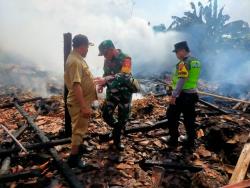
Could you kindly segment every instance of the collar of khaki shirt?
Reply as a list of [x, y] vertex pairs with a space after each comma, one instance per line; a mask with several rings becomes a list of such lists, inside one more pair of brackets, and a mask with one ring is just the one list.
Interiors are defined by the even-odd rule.
[[72, 52], [76, 57], [82, 60], [83, 60], [83, 57], [80, 55], [81, 54], [74, 49], [72, 51]]

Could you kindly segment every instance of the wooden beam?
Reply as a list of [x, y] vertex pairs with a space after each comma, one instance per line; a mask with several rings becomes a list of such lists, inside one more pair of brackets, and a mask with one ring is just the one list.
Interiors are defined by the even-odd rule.
[[201, 99], [199, 99], [198, 102], [206, 106], [210, 107], [210, 108], [215, 110], [221, 113], [222, 114], [228, 114], [230, 113], [222, 109], [215, 105]]
[[[51, 148], [58, 145], [62, 145], [71, 143], [71, 139], [69, 138], [65, 138], [63, 139], [53, 140], [41, 143], [27, 144], [23, 145], [26, 149], [31, 150], [38, 150], [46, 148]], [[2, 150], [0, 148], [0, 155], [2, 156], [6, 155], [10, 155], [10, 154], [19, 152], [22, 149], [18, 148], [14, 147], [14, 148]]]
[[229, 185], [224, 186], [221, 188], [249, 188], [250, 186], [250, 179], [242, 181], [241, 182]]
[[161, 161], [149, 160], [141, 159], [143, 160], [139, 161], [139, 165], [142, 169], [146, 169], [151, 168], [155, 166], [160, 166], [166, 169], [184, 170], [189, 170], [191, 172], [198, 172], [204, 169], [200, 166], [194, 165], [183, 164], [175, 162], [169, 162]]
[[[126, 128], [124, 131], [124, 136], [128, 135], [129, 134], [140, 132], [146, 132], [156, 129], [163, 128], [167, 128], [167, 126], [168, 120], [166, 119], [159, 121], [155, 123], [152, 125], [145, 125], [133, 127]], [[112, 133], [110, 132], [108, 132], [104, 134], [100, 134], [98, 135], [99, 137], [100, 142], [106, 142], [110, 140], [112, 140], [112, 135], [111, 135]]]
[[[226, 100], [237, 102], [245, 103], [246, 104], [250, 104], [250, 101], [238, 99], [237, 98], [227, 97], [223, 96], [210, 93], [202, 91], [199, 91], [198, 89], [197, 93], [201, 95], [211, 96], [217, 98], [221, 99]], [[163, 84], [167, 86], [169, 86], [171, 85], [162, 80], [158, 79], [156, 80]], [[159, 97], [161, 95], [160, 93]]]
[[235, 102], [239, 102], [247, 104], [250, 104], [250, 101], [238, 99], [236, 98], [227, 97], [223, 96], [210, 93], [209, 93], [202, 91], [198, 91], [198, 94], [203, 95], [211, 96], [217, 98], [221, 99]]
[[[65, 111], [65, 136], [67, 137], [71, 137], [72, 132], [71, 125], [71, 120], [66, 103], [67, 100], [68, 90], [67, 88], [64, 83], [64, 95]], [[64, 33], [63, 38], [64, 36], [64, 68], [65, 70], [65, 66], [67, 59], [72, 47], [72, 34], [70, 33]]]
[[247, 143], [244, 146], [241, 153], [236, 165], [236, 166], [230, 179], [229, 184], [232, 184], [240, 182], [245, 178], [249, 165], [250, 161], [250, 134], [249, 134]]

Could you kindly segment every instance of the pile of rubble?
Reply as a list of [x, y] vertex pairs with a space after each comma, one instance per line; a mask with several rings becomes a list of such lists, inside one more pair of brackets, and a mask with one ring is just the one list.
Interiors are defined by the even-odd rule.
[[[95, 110], [90, 124], [89, 131], [83, 144], [85, 151], [83, 157], [89, 165], [85, 170], [69, 169], [65, 162], [69, 155], [70, 147], [70, 139], [64, 136], [64, 107], [63, 96], [55, 96], [48, 98], [35, 97], [30, 93], [25, 93], [14, 91], [15, 95], [5, 94], [6, 89], [0, 92], [0, 125], [4, 126], [26, 150], [20, 149], [20, 147], [2, 127], [0, 131], [0, 168], [0, 187], [110, 187], [203, 187], [220, 187], [228, 184], [243, 147], [247, 141], [250, 130], [250, 114], [240, 108], [231, 109], [238, 103], [218, 100], [213, 105], [207, 101], [200, 100], [197, 107], [197, 141], [194, 151], [190, 152], [183, 150], [181, 142], [185, 136], [185, 131], [182, 121], [180, 128], [181, 135], [179, 139], [181, 145], [175, 150], [170, 150], [165, 142], [168, 137], [165, 115], [169, 100], [168, 96], [159, 96], [149, 95], [133, 101], [131, 117], [124, 132], [122, 140], [125, 146], [125, 151], [118, 153], [111, 148], [112, 142], [107, 137], [111, 129], [101, 118], [100, 110]], [[250, 173], [246, 173], [247, 178], [250, 178]]]
[[63, 93], [63, 81], [62, 76], [55, 73], [53, 73], [43, 70], [37, 65], [33, 63], [21, 63], [18, 61], [13, 63], [0, 62], [0, 90], [10, 94], [13, 90], [17, 92], [16, 93], [24, 91], [22, 90], [28, 91], [33, 93], [31, 94], [37, 94], [41, 95], [45, 97], [49, 96], [50, 94], [54, 94], [54, 95]]

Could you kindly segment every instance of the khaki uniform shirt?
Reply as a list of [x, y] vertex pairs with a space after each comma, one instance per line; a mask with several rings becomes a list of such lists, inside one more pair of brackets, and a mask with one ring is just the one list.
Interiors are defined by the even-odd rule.
[[94, 82], [93, 81], [93, 77], [89, 69], [87, 64], [83, 58], [79, 53], [74, 50], [68, 55], [67, 62], [66, 61], [65, 69], [64, 78], [66, 86], [69, 92], [67, 98], [67, 104], [76, 105], [78, 104], [77, 99], [76, 101], [75, 95], [73, 91], [73, 83], [80, 83], [82, 89], [84, 101], [90, 106], [92, 102], [97, 99], [97, 96]]

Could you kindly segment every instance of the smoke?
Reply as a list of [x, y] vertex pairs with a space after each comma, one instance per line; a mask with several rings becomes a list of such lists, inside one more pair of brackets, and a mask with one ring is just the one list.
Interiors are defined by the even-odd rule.
[[[250, 84], [249, 86], [250, 78], [250, 60], [249, 47], [245, 46], [239, 42], [241, 40], [237, 40], [229, 42], [222, 42], [218, 43], [217, 41], [210, 37], [208, 37], [206, 27], [203, 25], [193, 25], [185, 30], [186, 35], [186, 39], [190, 45], [192, 55], [196, 57], [201, 60], [202, 64], [202, 69], [201, 78], [217, 85], [219, 85], [218, 92], [221, 94], [236, 97], [241, 97], [247, 94], [250, 90]], [[220, 37], [217, 35], [213, 37]]]
[[219, 90], [220, 94], [236, 97], [243, 97], [247, 95], [250, 90], [250, 74], [249, 76], [250, 70], [250, 58], [249, 51], [245, 50], [225, 48], [227, 47], [214, 51], [212, 50], [206, 54], [202, 55], [204, 60], [205, 66], [205, 73], [206, 79], [218, 84], [220, 85]]
[[[42, 0], [34, 1], [27, 0], [19, 1], [15, 1], [0, 0], [0, 6], [1, 25], [0, 48], [10, 53], [15, 53], [20, 54], [26, 58], [33, 64], [37, 64], [43, 69], [55, 71], [61, 73], [63, 72], [63, 33], [70, 32], [74, 35], [80, 33], [87, 35], [91, 41], [95, 43], [95, 46], [90, 48], [87, 59], [91, 69], [95, 75], [102, 75], [103, 57], [98, 57], [98, 45], [102, 40], [109, 39], [113, 40], [117, 48], [121, 48], [123, 51], [131, 56], [133, 60], [134, 72], [142, 63], [158, 65], [158, 67], [164, 64], [167, 60], [175, 58], [171, 52], [173, 44], [179, 40], [179, 35], [176, 33], [160, 34], [156, 35], [152, 30], [147, 21], [138, 17], [131, 17], [132, 5], [132, 1], [128, 0], [117, 0], [85, 1], [61, 0], [47, 1]], [[148, 68], [152, 71], [152, 66]]]
[[[149, 8], [143, 12], [151, 15], [153, 20], [158, 20], [150, 13], [150, 7], [143, 7], [136, 11], [132, 0], [95, 0], [91, 1], [85, 0], [78, 1], [72, 0], [38, 0], [34, 1], [30, 0], [11, 0], [0, 0], [0, 20], [1, 26], [0, 47], [5, 53], [14, 54], [18, 54], [27, 59], [28, 65], [36, 65], [42, 70], [47, 70], [58, 73], [63, 79], [63, 33], [70, 32], [74, 35], [81, 33], [87, 35], [90, 41], [95, 43], [95, 46], [89, 48], [89, 52], [86, 58], [92, 72], [97, 76], [102, 75], [103, 61], [103, 57], [98, 57], [98, 46], [101, 41], [106, 39], [110, 39], [114, 41], [116, 47], [121, 49], [133, 58], [133, 73], [145, 73], [149, 75], [161, 71], [171, 72], [173, 67], [177, 60], [175, 56], [172, 52], [173, 44], [182, 40], [188, 40], [194, 55], [208, 62], [211, 72], [206, 74], [214, 75], [213, 80], [218, 79], [221, 74], [221, 69], [230, 68], [221, 62], [227, 62], [218, 54], [208, 54], [202, 57], [197, 47], [198, 45], [197, 38], [202, 38], [202, 32], [194, 33], [190, 36], [186, 34], [174, 32], [160, 33], [154, 33], [151, 26], [148, 25], [148, 20], [141, 17], [140, 13], [143, 8]], [[185, 0], [183, 4], [175, 1], [167, 1], [166, 10], [172, 9], [166, 12], [166, 18], [159, 18], [159, 24], [172, 17], [170, 16], [183, 14], [184, 11], [190, 10], [189, 3], [191, 1]], [[237, 71], [249, 69], [248, 64], [244, 63]], [[235, 3], [231, 0], [229, 4], [230, 10], [234, 10], [232, 4], [240, 6], [240, 3]], [[222, 56], [227, 58], [232, 51], [224, 51]], [[158, 6], [154, 10], [164, 11], [165, 1], [163, 6]], [[138, 0], [134, 3], [144, 5], [144, 1]], [[216, 60], [220, 59], [220, 63], [212, 64]], [[248, 11], [243, 11], [245, 16], [248, 16]], [[231, 11], [234, 15], [239, 16], [235, 11]], [[173, 11], [177, 5], [176, 14]], [[225, 13], [229, 9], [226, 5]], [[219, 3], [229, 2], [225, 0]], [[171, 23], [165, 23], [167, 27]], [[227, 79], [228, 75], [224, 75], [225, 79]], [[247, 73], [244, 78], [247, 79]], [[230, 78], [234, 77], [231, 74]]]

